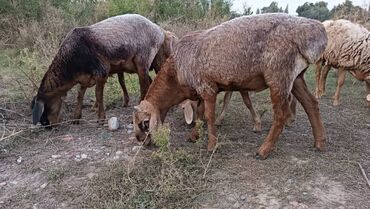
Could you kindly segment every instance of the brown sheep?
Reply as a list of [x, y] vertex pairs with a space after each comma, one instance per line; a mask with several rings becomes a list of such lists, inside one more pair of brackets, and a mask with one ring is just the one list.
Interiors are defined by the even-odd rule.
[[[321, 58], [316, 62], [316, 97], [319, 98], [325, 93], [325, 84], [328, 73], [331, 67], [338, 68], [338, 80], [335, 94], [333, 97], [334, 101], [332, 105], [336, 106], [340, 104], [339, 99], [341, 89], [344, 83], [346, 71], [349, 71], [356, 79], [367, 82], [366, 83], [368, 95], [370, 94], [370, 35], [369, 31], [359, 24], [353, 23], [347, 20], [331, 20], [323, 22], [328, 38], [328, 44]], [[370, 99], [367, 98], [368, 104], [370, 108]], [[366, 97], [370, 98], [370, 96]]]
[[87, 27], [76, 28], [69, 32], [61, 45], [59, 50], [44, 76], [36, 96], [32, 102], [32, 116], [34, 125], [41, 121], [42, 125], [56, 124], [59, 120], [59, 115], [62, 102], [62, 98], [75, 84], [80, 84], [80, 88], [78, 93], [77, 106], [74, 115], [74, 119], [80, 119], [84, 94], [87, 88], [96, 85], [96, 105], [99, 121], [103, 122], [105, 118], [105, 114], [103, 100], [103, 94], [104, 86], [109, 75], [117, 73], [124, 96], [124, 105], [127, 105], [129, 99], [127, 91], [124, 83], [123, 72], [138, 74], [141, 91], [141, 99], [143, 99], [151, 82], [148, 72], [151, 66], [156, 69], [156, 73], [162, 64], [170, 54], [172, 50], [172, 46], [176, 38], [172, 33], [165, 31], [149, 20], [139, 15], [131, 14], [112, 17]]
[[187, 99], [195, 100], [201, 98], [205, 104], [205, 116], [208, 126], [208, 150], [213, 150], [217, 142], [217, 136], [215, 123], [215, 106], [217, 93], [221, 91], [260, 91], [269, 88], [274, 115], [273, 123], [269, 133], [257, 153], [257, 158], [264, 159], [269, 155], [292, 112], [289, 106], [290, 94], [292, 93], [305, 109], [312, 127], [315, 140], [314, 146], [319, 150], [325, 150], [326, 133], [320, 116], [318, 103], [307, 87], [304, 78], [304, 74], [310, 63], [314, 63], [321, 55], [327, 45], [327, 37], [323, 25], [317, 21], [305, 18], [292, 16], [285, 14], [265, 14], [261, 15], [239, 17], [200, 33], [191, 33], [183, 37], [175, 46], [174, 53], [163, 66], [150, 87], [144, 100], [136, 107], [136, 111], [133, 116], [134, 130], [137, 140], [146, 142], [151, 139], [150, 133], [158, 128], [164, 120], [169, 108]]

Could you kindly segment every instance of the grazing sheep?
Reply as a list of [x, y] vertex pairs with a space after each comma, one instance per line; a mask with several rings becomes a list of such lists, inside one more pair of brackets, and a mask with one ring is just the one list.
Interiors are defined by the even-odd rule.
[[[184, 111], [184, 117], [187, 124], [190, 124], [197, 120], [197, 118], [203, 119], [204, 107], [204, 103], [205, 102], [189, 100], [189, 99], [181, 103], [180, 106]], [[253, 131], [256, 132], [260, 132], [261, 130], [261, 121], [260, 117], [258, 113], [254, 108], [252, 103], [250, 99], [249, 92], [247, 91], [245, 92], [240, 92], [241, 95], [243, 99], [244, 104], [246, 105], [250, 112], [252, 116], [252, 120], [254, 124]], [[224, 97], [222, 109], [220, 114], [217, 118], [215, 124], [217, 125], [221, 125], [222, 121], [224, 118], [226, 109], [230, 102], [232, 94], [232, 91], [226, 91]], [[191, 137], [191, 141], [194, 141], [195, 139]]]
[[124, 83], [123, 72], [138, 74], [141, 91], [141, 98], [143, 99], [149, 86], [151, 81], [148, 72], [151, 65], [157, 72], [171, 52], [173, 43], [177, 38], [171, 33], [165, 31], [149, 20], [139, 15], [131, 14], [127, 14], [109, 18], [90, 26], [75, 28], [69, 32], [62, 43], [59, 50], [43, 78], [37, 94], [32, 103], [32, 115], [34, 124], [41, 122], [42, 125], [54, 124], [58, 122], [62, 102], [62, 98], [75, 84], [80, 84], [78, 95], [77, 107], [74, 114], [74, 119], [80, 119], [84, 94], [87, 88], [96, 85], [96, 105], [98, 112], [98, 117], [101, 123], [105, 118], [103, 99], [103, 94], [104, 86], [109, 75], [117, 73], [124, 96], [124, 105], [127, 105], [129, 99], [126, 88]]
[[[316, 97], [319, 98], [324, 94], [327, 75], [331, 67], [338, 68], [338, 81], [336, 91], [333, 98], [334, 100], [333, 105], [336, 106], [340, 104], [339, 97], [341, 89], [344, 83], [346, 71], [350, 71], [353, 76], [359, 80], [366, 82], [368, 94], [370, 94], [370, 33], [362, 26], [358, 24], [350, 22], [349, 20], [334, 20], [322, 22], [326, 30], [328, 38], [328, 44], [321, 58], [316, 62]], [[370, 102], [368, 99], [368, 104], [370, 107]]]
[[314, 146], [319, 150], [325, 150], [326, 135], [319, 111], [318, 103], [307, 87], [304, 78], [304, 74], [310, 63], [314, 63], [321, 55], [327, 45], [327, 37], [323, 25], [317, 21], [305, 18], [292, 16], [285, 14], [262, 14], [264, 15], [247, 16], [236, 18], [202, 32], [191, 33], [183, 37], [175, 46], [174, 53], [163, 66], [150, 87], [143, 101], [135, 107], [136, 111], [133, 116], [134, 130], [137, 139], [145, 144], [151, 139], [150, 133], [156, 130], [164, 120], [169, 108], [187, 99], [202, 99], [205, 104], [205, 116], [208, 126], [208, 150], [213, 150], [217, 142], [217, 136], [215, 123], [215, 106], [217, 93], [221, 91], [260, 91], [269, 88], [274, 115], [273, 124], [264, 142], [258, 151], [257, 158], [264, 159], [269, 155], [292, 112], [289, 106], [291, 92], [302, 105], [306, 112], [312, 127], [315, 140]]

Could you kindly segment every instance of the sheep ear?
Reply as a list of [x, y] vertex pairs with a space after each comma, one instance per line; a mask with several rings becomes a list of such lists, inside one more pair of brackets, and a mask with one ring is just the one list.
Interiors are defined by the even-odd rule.
[[185, 120], [187, 124], [191, 124], [193, 122], [194, 116], [194, 111], [192, 106], [190, 102], [189, 102], [185, 104], [184, 105], [184, 112]]
[[33, 107], [32, 114], [32, 120], [34, 125], [35, 125], [39, 122], [42, 115], [44, 111], [44, 102], [40, 101], [35, 101], [35, 103]]

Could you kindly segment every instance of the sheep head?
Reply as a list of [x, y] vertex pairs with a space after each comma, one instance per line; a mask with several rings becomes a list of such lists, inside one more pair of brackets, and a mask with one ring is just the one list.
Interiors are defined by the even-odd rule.
[[62, 98], [58, 98], [46, 99], [45, 97], [35, 96], [32, 101], [31, 105], [32, 113], [32, 121], [35, 126], [40, 121], [41, 125], [46, 126], [52, 125], [58, 123], [59, 119], [59, 114], [62, 102]]
[[135, 110], [136, 110], [133, 114], [133, 118], [134, 132], [136, 137], [138, 141], [143, 142], [144, 145], [148, 145], [151, 141], [151, 132], [157, 130], [159, 126], [161, 123], [159, 110], [153, 106], [150, 102], [144, 100], [143, 99], [138, 106], [135, 106]]
[[158, 73], [162, 66], [171, 55], [174, 49], [175, 44], [177, 43], [178, 39], [174, 33], [168, 31], [164, 31], [165, 37], [164, 41], [160, 48], [159, 48], [158, 52], [153, 61], [151, 68], [154, 68], [156, 73]]
[[170, 56], [173, 51], [175, 45], [178, 41], [178, 37], [173, 33], [169, 31], [165, 31], [165, 38], [162, 48], [163, 46], [164, 53], [167, 59]]

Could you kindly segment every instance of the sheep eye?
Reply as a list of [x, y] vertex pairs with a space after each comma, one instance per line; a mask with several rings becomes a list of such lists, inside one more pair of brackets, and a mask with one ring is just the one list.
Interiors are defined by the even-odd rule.
[[147, 132], [149, 129], [149, 120], [148, 119], [144, 120], [144, 121], [140, 123], [140, 129], [143, 131]]

